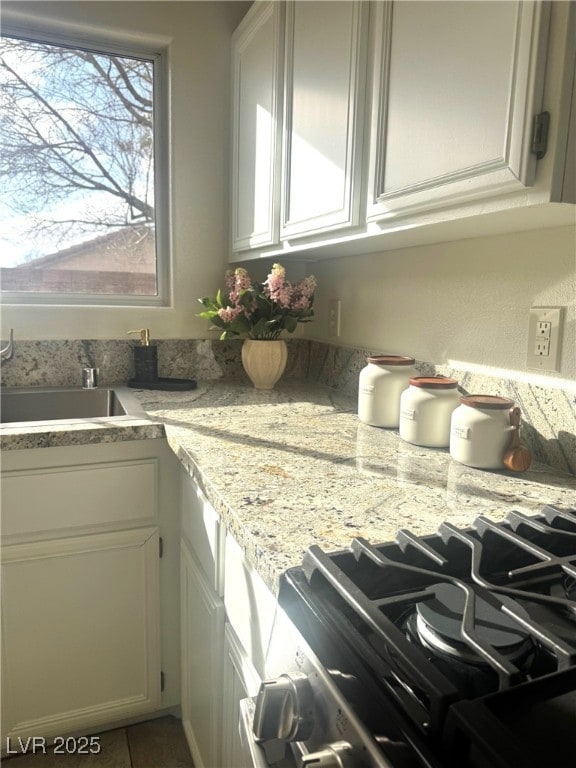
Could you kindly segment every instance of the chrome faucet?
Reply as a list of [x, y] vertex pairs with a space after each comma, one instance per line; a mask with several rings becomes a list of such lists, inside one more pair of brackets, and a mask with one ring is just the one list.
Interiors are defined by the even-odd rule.
[[82, 370], [82, 387], [85, 389], [93, 389], [98, 387], [98, 383], [99, 369], [95, 367], [84, 367]]
[[0, 359], [3, 363], [12, 359], [14, 353], [13, 336], [13, 330], [11, 327], [9, 334], [9, 338], [8, 342], [5, 347], [0, 348]]

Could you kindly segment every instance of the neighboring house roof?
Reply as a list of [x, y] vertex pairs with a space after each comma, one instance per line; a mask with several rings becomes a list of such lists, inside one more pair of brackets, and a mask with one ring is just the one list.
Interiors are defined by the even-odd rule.
[[155, 241], [153, 229], [141, 226], [133, 228], [124, 228], [21, 264], [18, 269], [35, 269], [39, 268], [55, 270], [62, 269], [78, 269], [90, 271], [156, 273]]
[[142, 226], [118, 230], [48, 255], [30, 261], [16, 267], [0, 268], [0, 281], [2, 290], [27, 293], [139, 295], [154, 296], [157, 292], [155, 243], [154, 230], [150, 227]]

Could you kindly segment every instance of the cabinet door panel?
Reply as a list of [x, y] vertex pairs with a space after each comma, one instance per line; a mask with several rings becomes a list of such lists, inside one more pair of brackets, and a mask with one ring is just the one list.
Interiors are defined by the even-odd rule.
[[[494, 10], [481, 3], [416, 3], [395, 3], [393, 14], [384, 184], [383, 193], [472, 167], [502, 161], [504, 157], [509, 94], [511, 84], [515, 34], [518, 9], [516, 3], [506, 2], [498, 9], [496, 22]], [[426, 146], [432, 151], [422, 152], [421, 146]]]
[[265, 3], [253, 10], [236, 32], [233, 41], [233, 112], [234, 116], [232, 158], [232, 214], [233, 250], [269, 245], [278, 241], [278, 191], [277, 172], [280, 159], [278, 137], [281, 121], [281, 75], [283, 50], [281, 42], [281, 21], [283, 17], [283, 6], [279, 3]]
[[228, 620], [240, 642], [250, 657], [251, 663], [260, 675], [264, 674], [265, 657], [272, 628], [276, 606], [276, 600], [257, 572], [247, 563], [242, 549], [233, 537], [227, 532], [225, 545], [224, 602]]
[[358, 212], [355, 185], [359, 169], [362, 117], [360, 106], [363, 92], [361, 83], [365, 73], [364, 48], [364, 8], [362, 3], [346, 2], [289, 3], [287, 11], [285, 114], [283, 176], [282, 236], [307, 235], [324, 229], [356, 224]]
[[260, 678], [245, 655], [245, 651], [236, 636], [230, 624], [226, 624], [224, 638], [223, 673], [223, 708], [221, 742], [222, 747], [220, 768], [246, 768], [244, 750], [241, 741], [239, 728], [240, 716], [240, 701], [249, 696], [254, 696], [259, 692]]
[[224, 626], [224, 605], [207, 583], [186, 542], [181, 542], [181, 621], [182, 643], [181, 657], [182, 680], [182, 721], [196, 766], [209, 768], [220, 764], [219, 747], [221, 732], [221, 710], [222, 704], [221, 679]]
[[368, 219], [402, 210], [428, 209], [457, 200], [522, 190], [533, 183], [536, 158], [529, 153], [532, 114], [538, 110], [543, 82], [543, 67], [535, 64], [547, 30], [548, 13], [541, 3], [523, 2], [498, 3], [472, 0], [466, 3], [442, 2], [398, 2], [376, 5], [377, 47], [374, 96], [371, 192]]
[[160, 703], [160, 664], [158, 572], [158, 528], [147, 528], [5, 547], [2, 558], [2, 647], [3, 659], [2, 692], [3, 733], [10, 737], [49, 736], [156, 710]]

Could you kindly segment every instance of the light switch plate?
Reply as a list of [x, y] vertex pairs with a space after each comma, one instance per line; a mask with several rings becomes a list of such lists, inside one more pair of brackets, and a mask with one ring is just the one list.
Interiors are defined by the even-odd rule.
[[540, 371], [559, 371], [563, 313], [563, 307], [532, 307], [530, 311], [528, 333], [527, 368]]

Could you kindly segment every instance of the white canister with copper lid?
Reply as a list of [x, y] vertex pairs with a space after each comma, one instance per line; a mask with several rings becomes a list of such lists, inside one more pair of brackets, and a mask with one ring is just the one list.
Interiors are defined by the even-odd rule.
[[515, 404], [511, 399], [492, 395], [469, 395], [461, 398], [461, 404], [451, 413], [450, 454], [456, 460], [468, 466], [484, 469], [504, 469], [503, 456], [509, 445], [512, 428], [510, 418], [510, 413]]
[[360, 371], [359, 382], [358, 411], [359, 420], [373, 426], [392, 428], [397, 428], [399, 423], [400, 401], [401, 394], [409, 385], [409, 379], [419, 374], [414, 365], [414, 358], [403, 356], [382, 354], [367, 357], [367, 366]]
[[410, 379], [408, 388], [402, 394], [400, 400], [399, 434], [401, 438], [413, 444], [428, 447], [448, 447], [450, 441], [451, 413], [460, 405], [460, 396], [458, 390], [458, 380], [442, 376], [426, 377], [421, 376]]

